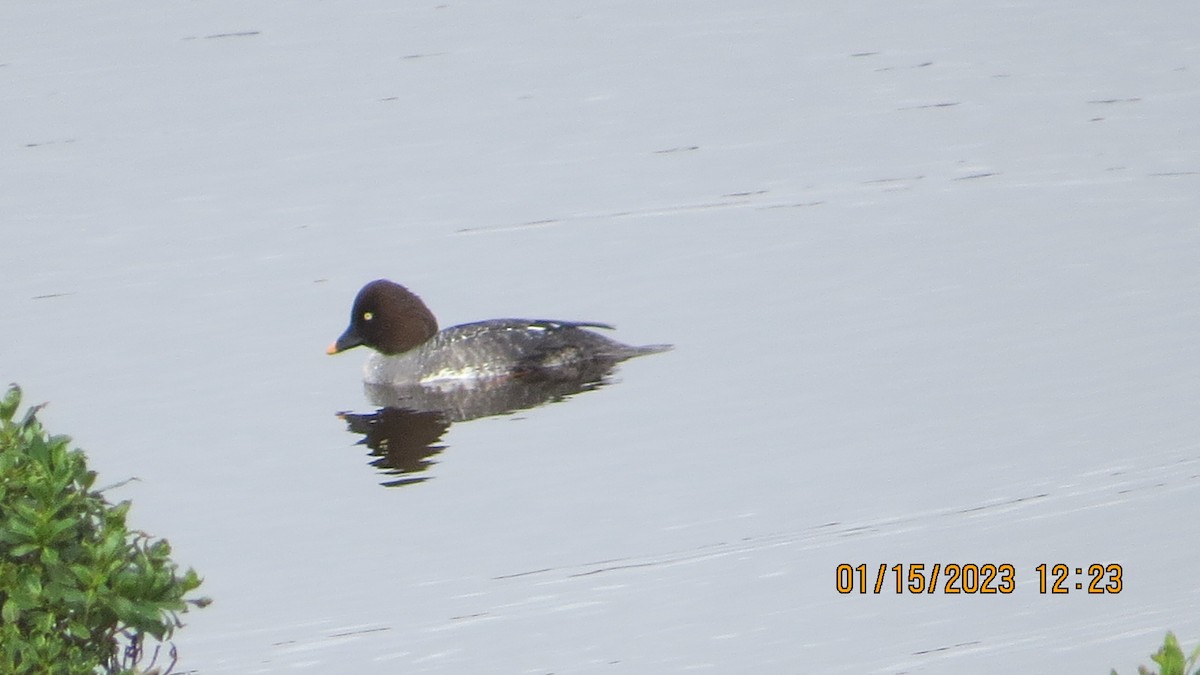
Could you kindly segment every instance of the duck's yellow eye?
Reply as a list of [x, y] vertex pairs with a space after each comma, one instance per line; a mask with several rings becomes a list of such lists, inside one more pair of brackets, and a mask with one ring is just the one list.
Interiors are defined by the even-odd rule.
[[368, 311], [363, 313], [362, 318], [365, 321], [369, 321], [373, 319], [373, 313]]

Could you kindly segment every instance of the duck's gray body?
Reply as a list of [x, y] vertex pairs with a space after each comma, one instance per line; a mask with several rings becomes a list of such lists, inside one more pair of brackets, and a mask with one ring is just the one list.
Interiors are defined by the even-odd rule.
[[390, 386], [451, 384], [498, 377], [557, 378], [574, 378], [633, 357], [668, 350], [670, 345], [630, 346], [605, 337], [587, 328], [612, 329], [609, 325], [597, 323], [518, 319], [494, 319], [455, 326], [438, 332], [425, 342], [400, 354], [373, 353], [366, 365], [364, 379], [367, 384]]

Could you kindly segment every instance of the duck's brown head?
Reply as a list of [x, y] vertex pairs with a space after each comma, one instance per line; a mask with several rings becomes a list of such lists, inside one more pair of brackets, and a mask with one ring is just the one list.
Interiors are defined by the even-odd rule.
[[437, 320], [420, 298], [401, 285], [388, 280], [380, 279], [366, 284], [360, 291], [355, 299], [348, 328], [327, 350], [327, 354], [334, 354], [358, 346], [366, 346], [386, 355], [403, 353], [425, 342], [438, 332]]

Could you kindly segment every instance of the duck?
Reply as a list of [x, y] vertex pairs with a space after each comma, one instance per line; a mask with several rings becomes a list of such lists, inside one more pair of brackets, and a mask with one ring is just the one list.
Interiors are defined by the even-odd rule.
[[380, 278], [364, 285], [354, 299], [348, 328], [325, 350], [330, 356], [361, 346], [374, 350], [364, 369], [364, 383], [379, 386], [436, 386], [501, 379], [544, 380], [574, 379], [603, 370], [629, 358], [671, 350], [672, 344], [632, 346], [614, 340], [592, 330], [614, 330], [614, 326], [598, 322], [508, 318], [477, 321], [439, 330], [437, 319], [421, 299], [404, 285]]

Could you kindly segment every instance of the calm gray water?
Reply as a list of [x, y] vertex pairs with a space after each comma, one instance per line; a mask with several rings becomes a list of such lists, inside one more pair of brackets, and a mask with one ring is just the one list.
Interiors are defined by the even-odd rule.
[[[1200, 636], [1189, 542], [1200, 534], [1192, 509], [1200, 493], [1198, 312], [1200, 141], [1193, 128], [1200, 92], [1191, 3], [1099, 8], [1081, 3], [899, 6], [875, 1], [807, 8], [786, 2], [425, 5], [338, 2], [246, 5], [225, 0], [205, 3], [7, 3], [0, 19], [0, 378], [21, 383], [52, 431], [72, 434], [106, 483], [138, 476], [111, 496], [134, 501], [132, 524], [172, 540], [177, 560], [200, 570], [213, 603], [176, 636], [184, 669], [204, 673], [307, 672], [1105, 672], [1146, 663], [1168, 628], [1192, 646]], [[502, 316], [611, 321], [627, 343], [675, 343], [675, 351], [623, 363], [610, 385], [549, 406], [451, 425], [419, 483], [391, 490], [337, 412], [374, 412], [359, 383], [363, 352], [326, 357], [360, 284], [384, 276], [419, 292], [445, 325]], [[836, 593], [838, 564], [1011, 563], [1017, 589], [1001, 596]], [[1121, 564], [1120, 594], [1039, 594], [1038, 564]]]

